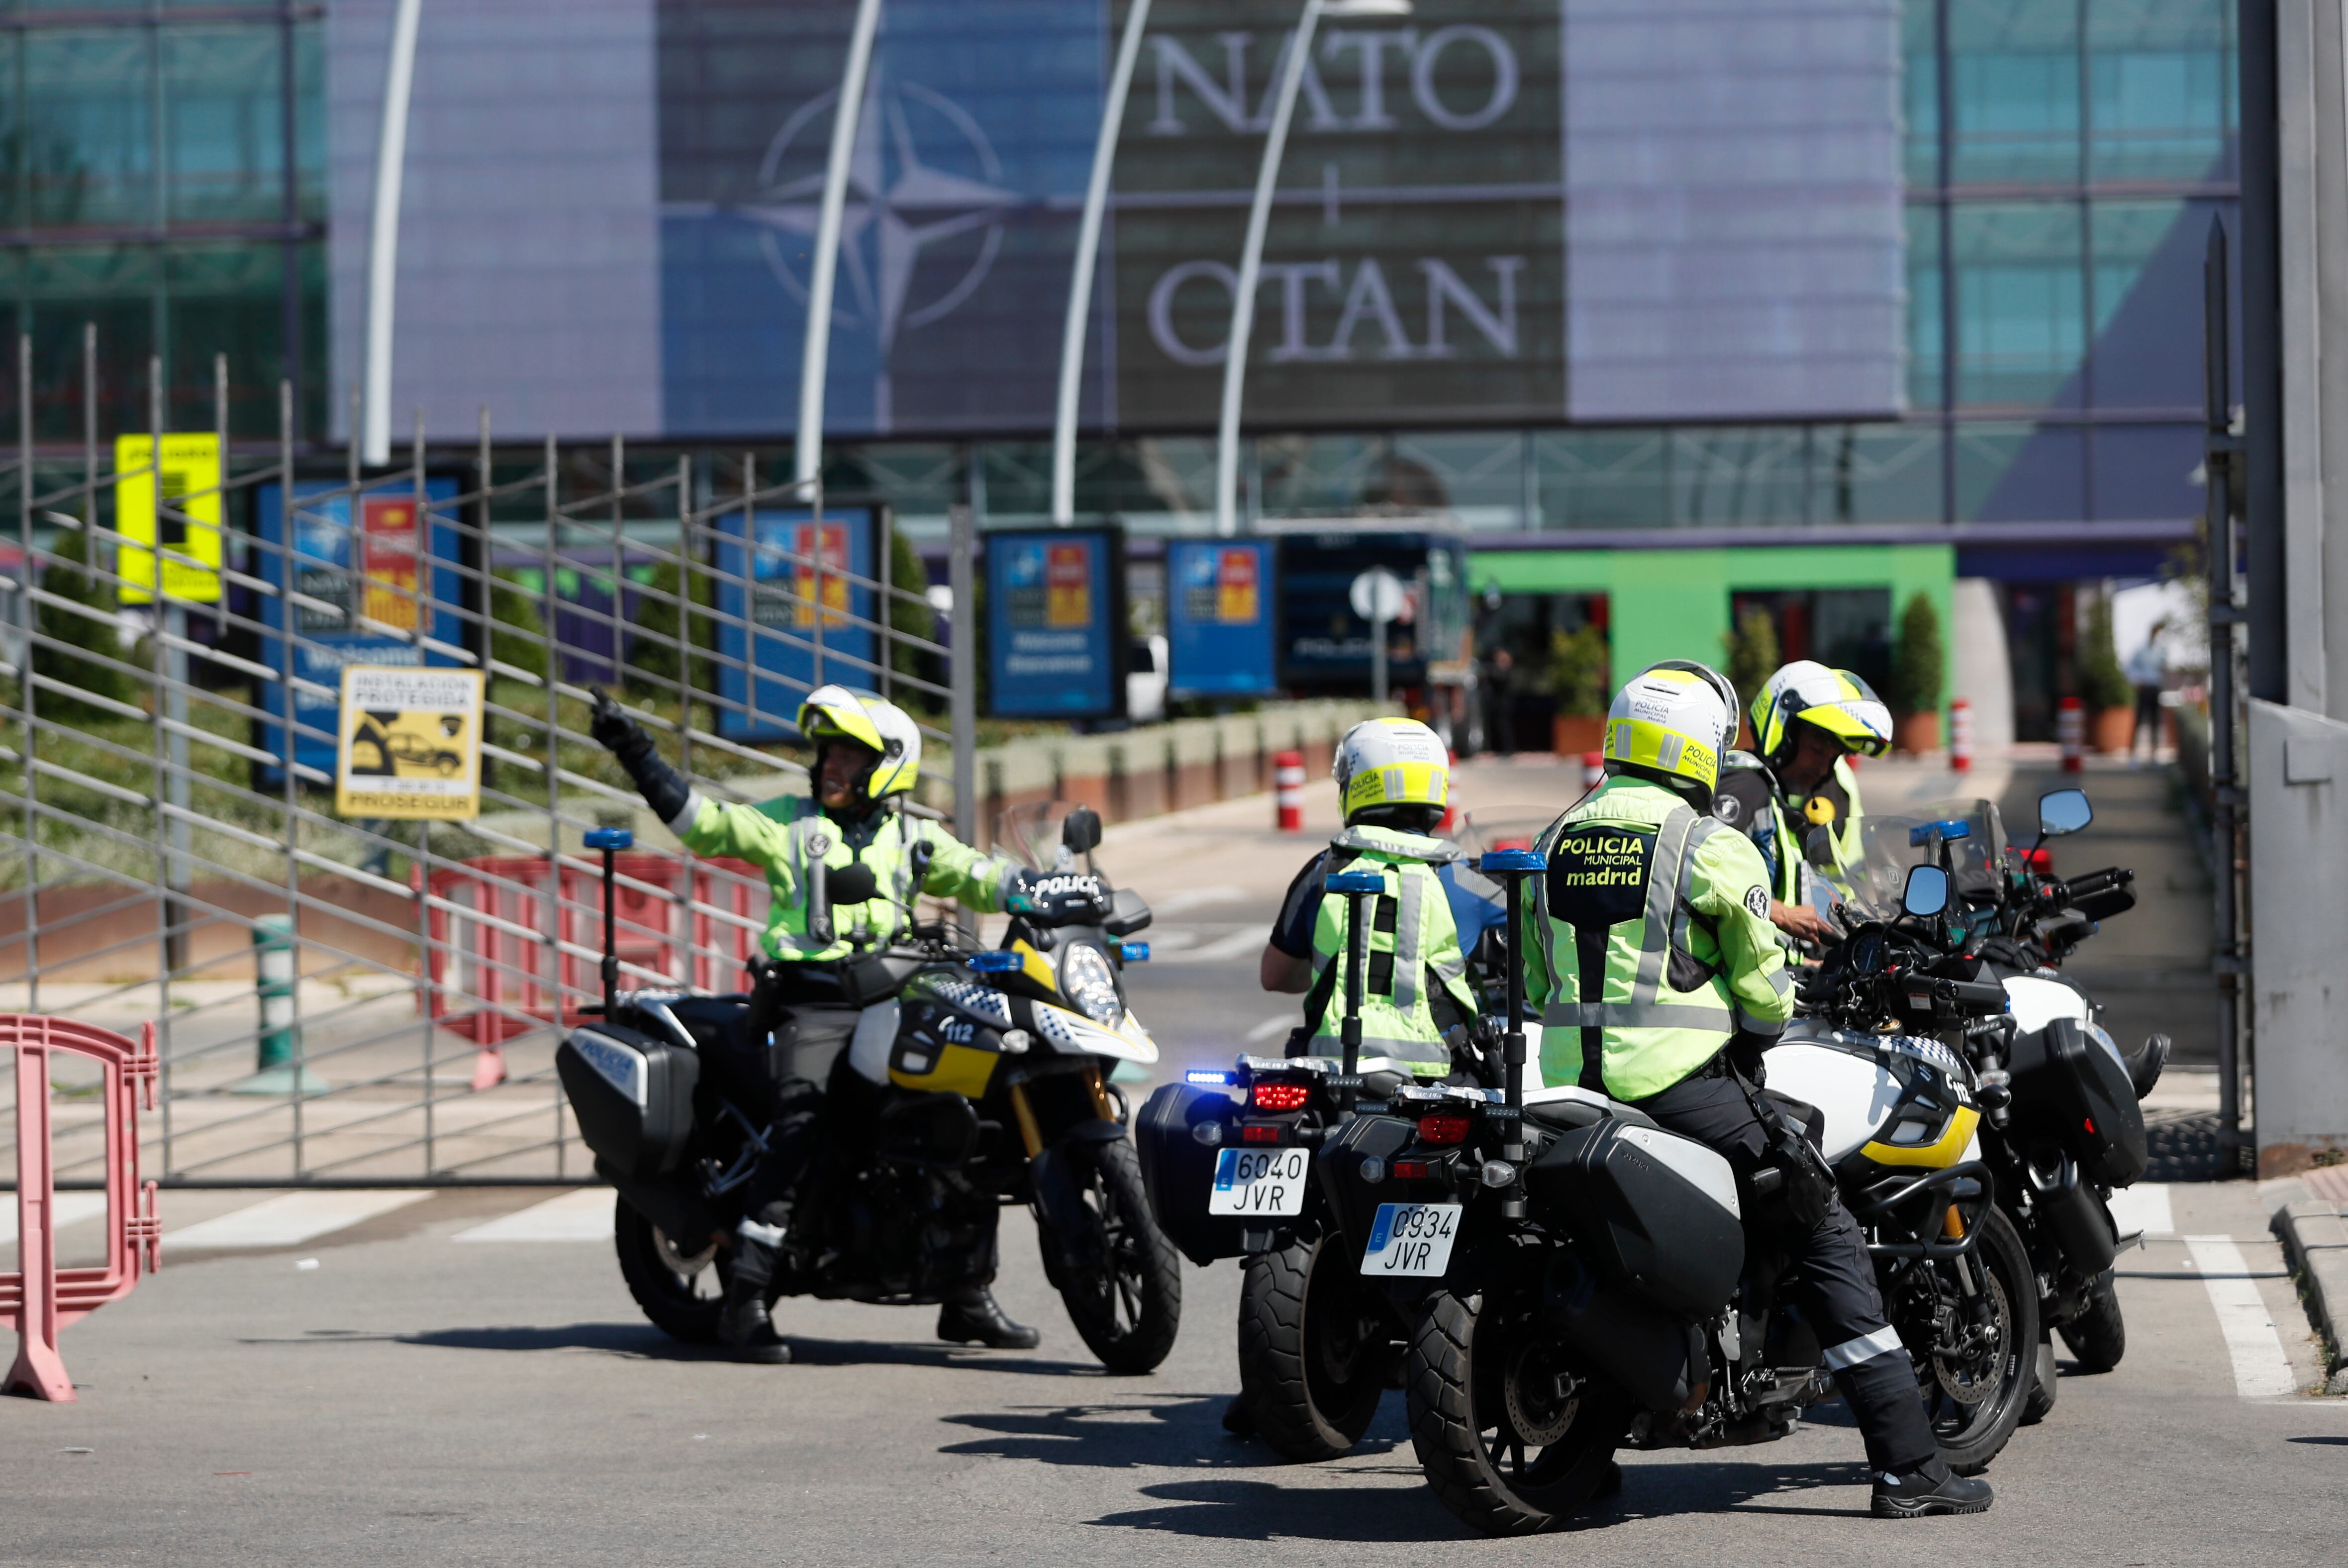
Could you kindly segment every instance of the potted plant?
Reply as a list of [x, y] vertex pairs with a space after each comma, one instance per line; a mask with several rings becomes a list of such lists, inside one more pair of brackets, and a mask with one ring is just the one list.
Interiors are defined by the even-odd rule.
[[2126, 754], [2131, 748], [2135, 723], [2134, 689], [2116, 655], [2108, 596], [2097, 595], [2090, 604], [2077, 653], [2079, 694], [2087, 712], [2089, 745], [2099, 754]]
[[1553, 633], [1545, 685], [1554, 705], [1552, 725], [1553, 750], [1561, 757], [1575, 757], [1601, 748], [1609, 695], [1610, 655], [1604, 631], [1588, 623], [1575, 631]]
[[1754, 700], [1780, 664], [1779, 646], [1774, 620], [1764, 609], [1747, 607], [1725, 639], [1727, 650], [1727, 676], [1738, 696], [1738, 745], [1749, 748], [1753, 742], [1750, 714]]
[[1894, 716], [1894, 743], [1898, 751], [1921, 754], [1940, 748], [1940, 707], [1944, 675], [1944, 655], [1941, 625], [1935, 606], [1923, 593], [1913, 593], [1901, 612], [1893, 651], [1889, 690], [1884, 694]]

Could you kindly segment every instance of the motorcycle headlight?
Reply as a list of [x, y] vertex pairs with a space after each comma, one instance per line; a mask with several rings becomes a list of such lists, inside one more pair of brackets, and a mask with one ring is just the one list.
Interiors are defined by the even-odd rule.
[[1064, 947], [1059, 972], [1059, 989], [1074, 1009], [1096, 1023], [1113, 1027], [1123, 1018], [1124, 1006], [1112, 965], [1103, 950], [1090, 944], [1072, 943]]

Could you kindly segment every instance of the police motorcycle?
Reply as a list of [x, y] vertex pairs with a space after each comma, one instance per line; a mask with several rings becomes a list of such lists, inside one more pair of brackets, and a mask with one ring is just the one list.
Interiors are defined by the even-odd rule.
[[[1153, 1210], [1174, 1245], [1201, 1267], [1229, 1256], [1243, 1260], [1237, 1341], [1241, 1380], [1254, 1431], [1284, 1458], [1306, 1462], [1339, 1457], [1358, 1442], [1400, 1369], [1408, 1324], [1385, 1292], [1365, 1285], [1352, 1265], [1362, 1238], [1345, 1236], [1314, 1172], [1314, 1154], [1361, 1109], [1378, 1110], [1394, 1092], [1423, 1084], [1479, 1081], [1482, 1059], [1466, 1030], [1440, 1062], [1361, 1056], [1365, 924], [1361, 902], [1385, 890], [1377, 872], [1357, 871], [1330, 874], [1326, 890], [1347, 898], [1350, 943], [1343, 965], [1340, 1055], [1239, 1056], [1231, 1069], [1190, 1069], [1182, 1083], [1161, 1086], [1144, 1105], [1135, 1131]], [[1301, 1026], [1291, 1038], [1291, 1050], [1303, 1050], [1307, 1032]]]
[[[770, 1296], [802, 1295], [891, 1305], [934, 1304], [965, 1276], [988, 1209], [1022, 1202], [1035, 1212], [1045, 1268], [1084, 1342], [1113, 1374], [1146, 1374], [1169, 1353], [1179, 1324], [1179, 1264], [1148, 1211], [1112, 1068], [1156, 1062], [1157, 1046], [1125, 1002], [1122, 967], [1147, 957], [1147, 944], [1126, 940], [1150, 923], [1148, 906], [1129, 889], [1112, 888], [1090, 863], [1101, 822], [1087, 808], [1062, 809], [1042, 892], [1089, 894], [1051, 901], [1056, 914], [1015, 913], [997, 946], [973, 948], [949, 922], [912, 922], [898, 945], [869, 948], [808, 979], [831, 998], [798, 1001], [758, 1045], [788, 1060], [788, 1072], [876, 1104], [868, 1138], [825, 1138], [797, 1191]], [[603, 855], [605, 921], [602, 1015], [572, 1029], [556, 1053], [556, 1068], [600, 1176], [618, 1191], [614, 1242], [623, 1279], [648, 1319], [679, 1340], [715, 1344], [744, 1188], [778, 1127], [743, 1110], [705, 1061], [744, 1048], [752, 995], [696, 995], [674, 988], [618, 989], [613, 915], [613, 853], [631, 841], [623, 830], [588, 835]], [[855, 906], [876, 896], [870, 867], [832, 867], [821, 892], [825, 908]], [[1033, 820], [998, 830], [998, 844], [1040, 842]]]
[[[1816, 1335], [1776, 1300], [1793, 1243], [1823, 1208], [1825, 1177], [1781, 1114], [1771, 1160], [1746, 1182], [1710, 1147], [1664, 1130], [1635, 1108], [1576, 1086], [1524, 1089], [1527, 1041], [1521, 964], [1509, 964], [1500, 1088], [1417, 1087], [1397, 1090], [1382, 1115], [1358, 1115], [1323, 1147], [1318, 1167], [1346, 1234], [1364, 1238], [1360, 1271], [1415, 1320], [1405, 1371], [1412, 1439], [1428, 1482], [1453, 1513], [1485, 1533], [1526, 1533], [1561, 1526], [1616, 1480], [1616, 1449], [1700, 1448], [1772, 1441], [1794, 1431], [1803, 1408], [1834, 1393]], [[1891, 921], [1868, 926], [1875, 966], [1842, 968], [1812, 998], [1843, 1077], [1889, 1092], [1840, 1096], [1828, 1139], [1851, 1139], [1877, 1175], [1835, 1172], [1867, 1204], [1860, 1218], [1922, 1392], [1940, 1397], [1935, 1424], [1951, 1466], [1979, 1469], [2012, 1430], [2032, 1364], [2009, 1349], [2035, 1337], [2025, 1263], [1994, 1212], [1987, 1171], [1964, 1158], [1975, 1110], [1963, 1059], [1922, 1033], [2003, 1009], [2001, 990], [1930, 970], [1933, 952], [1913, 932], [1946, 905], [1945, 873], [1921, 868]], [[1519, 929], [1524, 879], [1546, 869], [1539, 851], [1487, 852], [1478, 868], [1507, 885], [1510, 931]]]
[[2133, 872], [2112, 866], [2064, 880], [2052, 873], [2044, 842], [2085, 829], [2094, 815], [2085, 791], [2068, 788], [2041, 797], [2039, 844], [2026, 853], [2008, 843], [1997, 806], [1984, 799], [1923, 807], [1921, 818], [1863, 821], [1859, 861], [1830, 882], [1860, 900], [1876, 900], [1919, 859], [1931, 860], [1950, 873], [1964, 909], [1947, 929], [1952, 951], [1976, 958], [2007, 992], [2011, 1012], [1966, 1030], [1962, 1043], [1982, 1085], [1982, 1157], [1996, 1177], [1999, 1203], [2021, 1235], [2041, 1288], [2039, 1365], [2026, 1421], [2041, 1418], [2054, 1404], [2057, 1385], [2049, 1333], [2059, 1333], [2085, 1371], [2108, 1371], [2123, 1357], [2127, 1339], [2113, 1273], [2121, 1238], [2108, 1205], [2111, 1192], [2140, 1180], [2149, 1161], [2141, 1101], [2161, 1076], [2171, 1042], [2156, 1032], [2132, 1050], [2120, 1047], [2096, 1019], [2100, 1006], [2058, 966], [2108, 918], [2134, 907]]

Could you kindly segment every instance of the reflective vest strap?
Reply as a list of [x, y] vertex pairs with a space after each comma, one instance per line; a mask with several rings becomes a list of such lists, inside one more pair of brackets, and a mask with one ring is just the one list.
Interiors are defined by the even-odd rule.
[[810, 853], [810, 841], [819, 832], [829, 839], [827, 820], [818, 815], [794, 820], [789, 829], [790, 861], [799, 886], [801, 908], [805, 911], [807, 934], [827, 944], [834, 938], [827, 888], [821, 880], [824, 867], [820, 857]]
[[1688, 1003], [1553, 1003], [1543, 1009], [1543, 1026], [1582, 1028], [1671, 1028], [1712, 1029], [1732, 1033], [1736, 1026], [1736, 1016], [1729, 1009]]
[[1399, 833], [1387, 837], [1356, 827], [1349, 827], [1331, 841], [1333, 847], [1362, 852], [1373, 852], [1395, 858], [1409, 860], [1430, 865], [1451, 863], [1462, 858], [1458, 849], [1447, 843], [1434, 842], [1425, 849], [1396, 841], [1406, 836]]
[[1415, 1008], [1419, 998], [1422, 944], [1422, 903], [1425, 883], [1431, 872], [1415, 875], [1406, 869], [1399, 877], [1399, 905], [1393, 950], [1393, 974], [1390, 993], [1394, 1007], [1407, 1014]]
[[1646, 907], [1638, 966], [1631, 1000], [1633, 1006], [1657, 1000], [1673, 941], [1686, 850], [1699, 818], [1691, 809], [1676, 804], [1658, 830], [1647, 873]]

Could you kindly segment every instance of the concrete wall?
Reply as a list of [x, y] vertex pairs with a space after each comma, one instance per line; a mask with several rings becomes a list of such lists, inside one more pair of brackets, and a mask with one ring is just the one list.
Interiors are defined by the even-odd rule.
[[2247, 751], [2254, 869], [2250, 893], [2251, 949], [2255, 962], [2250, 986], [2250, 1033], [2256, 1065], [2256, 1127], [2260, 1176], [2287, 1174], [2308, 1167], [2318, 1151], [2348, 1149], [2348, 974], [2340, 964], [2341, 933], [2348, 928], [2348, 815], [2340, 794], [2348, 789], [2348, 724], [2299, 709], [2253, 700], [2250, 707]]

